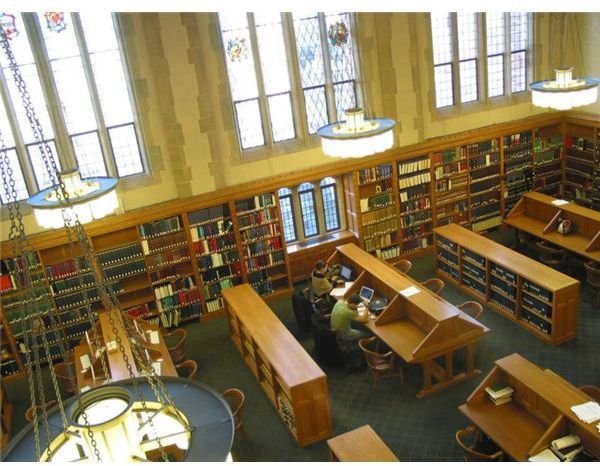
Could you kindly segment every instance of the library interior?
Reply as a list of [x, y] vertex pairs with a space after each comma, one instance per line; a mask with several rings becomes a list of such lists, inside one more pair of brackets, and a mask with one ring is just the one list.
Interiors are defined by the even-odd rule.
[[409, 461], [599, 461], [600, 457], [600, 58], [600, 12], [273, 12], [226, 9], [219, 12], [19, 12], [0, 12], [0, 172], [2, 176], [0, 232], [0, 456], [3, 461]]

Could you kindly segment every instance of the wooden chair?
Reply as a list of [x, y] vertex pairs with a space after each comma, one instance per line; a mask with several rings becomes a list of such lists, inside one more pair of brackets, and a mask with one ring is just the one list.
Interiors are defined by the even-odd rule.
[[34, 419], [34, 411], [37, 411], [38, 419], [42, 415], [43, 411], [48, 409], [57, 404], [57, 400], [51, 400], [42, 405], [30, 406], [25, 413], [25, 418], [27, 422], [32, 423]]
[[169, 352], [174, 364], [180, 363], [186, 359], [185, 348], [184, 344], [187, 336], [187, 331], [182, 328], [178, 328], [171, 332], [166, 334], [165, 339], [175, 340], [175, 343], [167, 345], [167, 348]]
[[441, 279], [437, 278], [432, 278], [425, 281], [421, 282], [421, 284], [430, 290], [435, 294], [439, 295], [444, 287], [445, 287], [445, 283]]
[[401, 259], [391, 264], [401, 272], [406, 274], [409, 272], [413, 265], [411, 261], [405, 259]]
[[537, 241], [536, 245], [539, 255], [539, 262], [552, 268], [559, 270], [566, 270], [568, 266], [568, 259], [566, 250], [556, 247], [545, 241]]
[[596, 307], [600, 306], [600, 264], [591, 261], [589, 262], [585, 262], [584, 265], [586, 273], [586, 283], [587, 287], [592, 289], [596, 294], [595, 301]]
[[478, 320], [483, 312], [483, 306], [479, 302], [475, 301], [467, 301], [455, 307], [459, 308], [463, 312], [475, 319]]
[[579, 389], [595, 400], [595, 401], [600, 402], [600, 388], [596, 386], [592, 385], [584, 385], [577, 388], [579, 388]]
[[473, 424], [463, 429], [459, 429], [455, 435], [458, 445], [463, 449], [464, 461], [502, 461], [504, 457], [504, 453], [489, 439], [485, 439], [479, 430]]
[[183, 378], [194, 379], [198, 371], [198, 367], [197, 362], [191, 359], [186, 359], [182, 363], [175, 365], [178, 375]]
[[243, 432], [243, 410], [245, 402], [245, 394], [240, 390], [236, 388], [229, 388], [222, 393], [222, 395], [229, 405], [231, 409], [233, 415], [234, 421], [234, 428], [236, 432], [239, 431]]
[[62, 388], [66, 394], [70, 395], [74, 394], [77, 390], [76, 381], [75, 365], [71, 362], [61, 362], [53, 364], [54, 372], [59, 383]]
[[400, 377], [402, 384], [403, 382], [403, 373], [402, 368], [398, 363], [394, 353], [391, 350], [385, 353], [376, 352], [373, 347], [376, 343], [377, 337], [372, 337], [360, 339], [358, 344], [366, 359], [369, 369], [373, 376], [374, 382], [374, 387], [376, 387], [378, 380], [385, 377]]

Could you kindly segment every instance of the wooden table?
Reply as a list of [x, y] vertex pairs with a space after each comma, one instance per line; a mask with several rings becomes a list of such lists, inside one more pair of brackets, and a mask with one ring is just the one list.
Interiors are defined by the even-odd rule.
[[[344, 296], [358, 292], [363, 285], [375, 289], [378, 294], [386, 297], [389, 303], [385, 310], [374, 320], [370, 319], [365, 325], [406, 362], [410, 364], [420, 364], [423, 369], [423, 387], [417, 394], [418, 399], [480, 374], [474, 367], [474, 346], [489, 329], [454, 306], [393, 267], [371, 255], [352, 243], [337, 247], [337, 251], [329, 259], [329, 264], [338, 263], [352, 267], [358, 277]], [[466, 352], [466, 370], [455, 374], [454, 361], [455, 352], [464, 348]], [[407, 297], [401, 292], [411, 287], [418, 289], [417, 293]], [[434, 360], [443, 357], [443, 365]]]
[[[136, 321], [143, 332], [157, 331], [159, 340], [158, 344], [152, 344], [148, 335], [146, 342], [142, 342], [141, 349], [143, 354], [146, 348], [152, 360], [156, 362], [161, 361], [160, 375], [178, 377], [177, 372], [162, 335], [158, 329], [158, 325], [141, 320]], [[97, 380], [93, 379], [91, 370], [82, 371], [81, 356], [92, 354], [85, 337], [74, 350], [74, 357], [78, 390], [86, 386], [92, 387], [101, 385], [105, 382], [101, 364], [98, 359], [94, 364]], [[131, 377], [121, 351], [117, 350], [113, 351], [107, 351], [105, 358], [107, 368], [112, 381], [129, 379]], [[131, 342], [127, 339], [123, 324], [115, 311], [109, 311], [115, 313], [113, 315], [116, 329], [123, 345], [124, 353], [128, 359], [134, 376], [140, 376], [140, 369], [136, 365], [131, 346]], [[109, 319], [109, 312], [104, 312], [99, 315], [99, 336], [102, 340], [102, 345], [106, 348], [107, 342], [116, 340], [115, 333]], [[137, 342], [142, 340], [138, 337]]]
[[[529, 192], [524, 195], [506, 217], [503, 222], [515, 228], [517, 232], [522, 231], [555, 244], [562, 248], [589, 259], [600, 262], [600, 212], [571, 203], [562, 204], [553, 197], [536, 192]], [[557, 232], [558, 218], [571, 220], [574, 225], [574, 231], [566, 235]]]
[[[581, 422], [569, 407], [590, 401], [590, 397], [550, 370], [541, 368], [516, 353], [496, 361], [493, 369], [459, 409], [463, 414], [487, 435], [507, 454], [516, 461], [526, 461], [532, 456], [549, 447], [551, 441], [572, 432], [580, 437], [585, 448], [596, 457], [600, 457], [600, 434], [593, 423], [588, 424]], [[515, 390], [511, 402], [497, 406], [490, 401], [484, 388], [499, 382], [509, 385]]]
[[327, 443], [332, 461], [373, 462], [398, 462], [399, 460], [369, 425], [365, 425], [358, 428], [327, 440]]

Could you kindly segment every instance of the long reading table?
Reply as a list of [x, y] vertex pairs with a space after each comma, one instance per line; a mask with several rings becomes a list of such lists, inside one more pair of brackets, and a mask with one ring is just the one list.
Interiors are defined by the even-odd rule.
[[[504, 223], [515, 228], [517, 232], [522, 231], [555, 244], [574, 253], [589, 259], [600, 262], [600, 212], [584, 207], [566, 202], [538, 192], [531, 192], [524, 194], [504, 220]], [[565, 235], [557, 231], [560, 219], [571, 221], [574, 226], [573, 231]]]
[[[514, 353], [496, 361], [491, 371], [459, 409], [463, 414], [488, 436], [507, 454], [516, 461], [526, 461], [532, 456], [549, 447], [552, 441], [568, 434], [574, 434], [578, 436], [586, 450], [593, 455], [600, 459], [600, 435], [594, 423], [584, 423], [571, 411], [572, 406], [592, 401], [590, 397], [550, 370], [541, 368], [518, 354]], [[514, 389], [510, 402], [497, 406], [489, 398], [484, 388], [497, 385], [508, 385]]]
[[[109, 343], [117, 339], [111, 323], [109, 312], [113, 313], [114, 326], [121, 340], [124, 353], [128, 359], [133, 375], [137, 377], [141, 375], [141, 368], [137, 367], [133, 354], [130, 341], [127, 337], [121, 318], [116, 311], [108, 311], [99, 314], [99, 320], [98, 337], [103, 339], [95, 344], [85, 337], [74, 350], [74, 356], [77, 384], [79, 391], [84, 387], [92, 387], [103, 384], [105, 380], [102, 366], [99, 361], [99, 357], [104, 357], [106, 368], [110, 372], [109, 376], [111, 381], [130, 379], [130, 374], [122, 352], [118, 349], [110, 350], [106, 349], [97, 359], [94, 354], [101, 347], [107, 348]], [[158, 326], [138, 319], [137, 324], [141, 332], [145, 332], [145, 339], [140, 336], [135, 338], [139, 345], [143, 355], [148, 355], [153, 362], [160, 363], [160, 375], [178, 377], [177, 372], [162, 335], [158, 330]], [[81, 357], [86, 355], [89, 357], [94, 369], [83, 370]], [[151, 343], [149, 332], [157, 332], [153, 335], [158, 336], [158, 343]]]
[[[359, 291], [362, 286], [370, 287], [388, 299], [389, 303], [383, 312], [366, 324], [368, 328], [408, 364], [421, 364], [423, 371], [423, 386], [416, 396], [420, 398], [477, 375], [481, 372], [474, 368], [474, 346], [489, 329], [442, 298], [434, 294], [414, 280], [353, 244], [338, 246], [328, 261], [330, 265], [339, 263], [351, 267], [357, 278], [345, 293], [346, 297]], [[463, 373], [454, 373], [454, 353], [462, 348], [466, 349], [466, 367]], [[444, 365], [439, 364], [435, 359], [443, 356]]]

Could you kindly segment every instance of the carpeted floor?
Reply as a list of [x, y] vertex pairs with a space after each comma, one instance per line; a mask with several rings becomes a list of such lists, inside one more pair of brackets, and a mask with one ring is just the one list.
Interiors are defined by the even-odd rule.
[[[467, 421], [457, 409], [492, 367], [495, 360], [516, 351], [540, 366], [550, 368], [575, 385], [592, 384], [600, 386], [600, 309], [595, 309], [590, 294], [585, 294], [582, 286], [576, 339], [556, 347], [546, 344], [487, 307], [481, 319], [491, 330], [479, 343], [476, 353], [476, 366], [484, 372], [478, 377], [419, 400], [415, 396], [421, 385], [422, 377], [420, 366], [404, 366], [404, 385], [397, 379], [383, 379], [373, 390], [372, 377], [367, 371], [349, 374], [342, 368], [322, 366], [328, 377], [331, 410], [335, 435], [369, 423], [401, 461], [462, 461], [463, 457], [454, 437], [456, 430], [466, 425]], [[324, 441], [301, 449], [296, 445], [252, 374], [229, 339], [227, 324], [224, 316], [204, 322], [187, 324], [188, 337], [186, 345], [187, 355], [199, 363], [198, 380], [222, 391], [229, 387], [237, 387], [245, 392], [247, 399], [244, 416], [245, 433], [236, 436], [232, 453], [235, 461], [326, 461], [330, 458]], [[25, 426], [24, 414], [28, 401], [26, 380], [7, 385], [8, 396], [15, 405], [13, 432]], [[268, 303], [293, 334], [301, 338], [292, 310], [290, 297]], [[414, 259], [410, 275], [420, 281], [434, 276], [433, 258], [430, 254]], [[441, 293], [444, 298], [456, 305], [471, 298], [448, 284]], [[505, 243], [510, 239], [510, 231], [497, 231], [489, 236]], [[305, 336], [300, 341], [310, 355], [313, 350], [313, 339]]]

